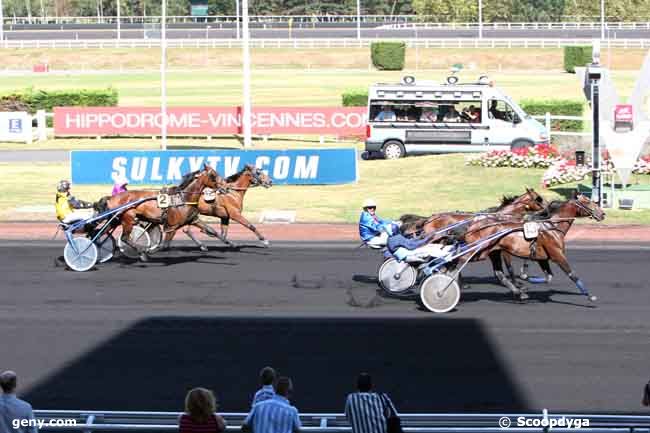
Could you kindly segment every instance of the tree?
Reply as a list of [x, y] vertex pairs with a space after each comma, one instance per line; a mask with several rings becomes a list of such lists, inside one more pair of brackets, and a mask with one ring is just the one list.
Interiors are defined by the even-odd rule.
[[417, 14], [427, 16], [427, 20], [441, 22], [473, 22], [477, 20], [478, 14], [478, 0], [413, 0], [412, 7]]

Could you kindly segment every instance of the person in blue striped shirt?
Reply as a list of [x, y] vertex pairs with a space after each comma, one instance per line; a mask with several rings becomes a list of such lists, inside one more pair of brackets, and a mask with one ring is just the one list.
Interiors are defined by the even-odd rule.
[[[352, 393], [347, 396], [345, 407], [345, 415], [352, 428], [352, 433], [386, 433], [387, 430], [386, 423], [387, 410], [380, 394], [372, 392], [372, 381], [371, 376], [367, 373], [362, 373], [358, 376], [357, 383], [358, 392]], [[391, 406], [393, 405], [385, 394], [384, 397]]]
[[273, 387], [273, 383], [276, 377], [276, 371], [271, 367], [268, 366], [263, 368], [260, 372], [260, 382], [262, 386], [255, 394], [251, 406], [253, 406], [262, 401], [270, 399], [275, 396], [275, 392]]
[[299, 433], [301, 428], [298, 409], [290, 404], [289, 397], [292, 391], [292, 383], [289, 377], [279, 377], [275, 385], [275, 397], [262, 401], [254, 405], [252, 409], [244, 421], [242, 428], [242, 433]]

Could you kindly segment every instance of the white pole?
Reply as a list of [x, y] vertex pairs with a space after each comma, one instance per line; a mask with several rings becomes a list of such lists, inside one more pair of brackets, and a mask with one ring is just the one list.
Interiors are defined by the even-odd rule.
[[601, 40], [605, 40], [605, 0], [601, 0]]
[[360, 40], [361, 38], [361, 21], [360, 14], [361, 16], [360, 0], [358, 0], [356, 1], [357, 9], [357, 40]]
[[4, 24], [3, 5], [2, 0], [0, 0], [0, 41], [3, 41], [4, 39]]
[[243, 51], [243, 114], [242, 121], [244, 137], [244, 147], [250, 147], [252, 143], [251, 136], [251, 115], [250, 68], [249, 29], [248, 0], [242, 0], [242, 13]]
[[167, 123], [166, 78], [167, 49], [166, 44], [166, 0], [162, 0], [161, 34], [161, 146], [162, 150], [167, 150]]
[[116, 2], [117, 8], [116, 6], [117, 12], [117, 39], [120, 40], [121, 38], [121, 14], [120, 1], [122, 0], [116, 0]]
[[482, 8], [483, 10], [482, 0], [479, 0], [478, 5], [478, 35], [479, 39], [483, 39], [483, 23]]
[[240, 5], [239, 0], [236, 0], [236, 39], [239, 40], [240, 38], [240, 26], [239, 21], [240, 23]]

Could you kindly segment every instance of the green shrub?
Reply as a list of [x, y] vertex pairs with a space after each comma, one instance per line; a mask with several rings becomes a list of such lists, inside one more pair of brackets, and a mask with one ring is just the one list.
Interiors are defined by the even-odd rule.
[[361, 89], [351, 89], [346, 91], [342, 95], [342, 105], [347, 107], [348, 106], [366, 106], [368, 101], [368, 91]]
[[405, 42], [373, 42], [371, 45], [371, 57], [373, 65], [380, 70], [402, 70], [405, 62]]
[[[548, 100], [522, 100], [519, 104], [524, 111], [532, 116], [544, 115], [547, 111], [553, 115], [574, 116], [583, 116], [584, 102], [577, 100], [570, 100], [550, 99]], [[583, 121], [577, 120], [552, 120], [552, 130], [557, 130], [579, 132], [583, 132]]]
[[592, 46], [564, 46], [564, 67], [565, 71], [571, 73], [575, 73], [575, 67], [583, 67], [592, 61]]
[[5, 95], [0, 95], [0, 106], [10, 104], [16, 106], [26, 107], [30, 113], [34, 113], [38, 110], [52, 111], [53, 107], [62, 106], [117, 106], [118, 102], [118, 94], [115, 89], [109, 88], [108, 89], [78, 90], [47, 91], [30, 89]]

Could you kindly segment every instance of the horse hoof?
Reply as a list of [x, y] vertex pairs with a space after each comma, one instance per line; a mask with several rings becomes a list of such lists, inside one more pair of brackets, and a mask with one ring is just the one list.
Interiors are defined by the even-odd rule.
[[592, 302], [596, 302], [598, 300], [597, 296], [593, 295], [591, 295], [590, 297], [589, 295], [589, 300]]
[[200, 251], [203, 252], [208, 252], [208, 247], [204, 245], [201, 245], [200, 247]]
[[266, 240], [262, 240], [261, 242], [263, 246], [268, 248], [270, 246], [270, 242], [269, 241], [265, 239]]
[[146, 253], [145, 255], [144, 253], [142, 254], [140, 254], [139, 259], [140, 257], [140, 261], [144, 262], [148, 262], [149, 260], [149, 258]]
[[528, 280], [529, 276], [525, 273], [521, 273], [519, 277], [520, 279], [524, 280]]
[[527, 301], [530, 297], [526, 292], [522, 291], [519, 295], [519, 299], [522, 303], [523, 302]]

